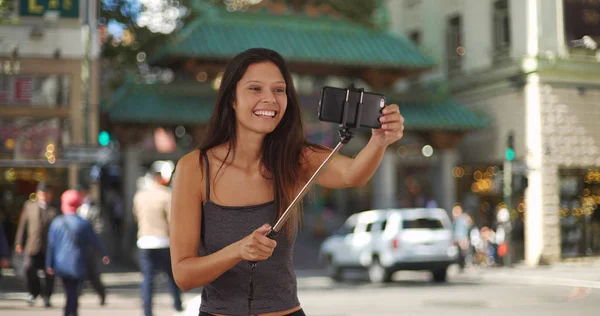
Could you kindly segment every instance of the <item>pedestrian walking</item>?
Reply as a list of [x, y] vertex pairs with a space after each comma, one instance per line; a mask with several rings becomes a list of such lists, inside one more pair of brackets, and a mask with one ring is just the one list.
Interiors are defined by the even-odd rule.
[[1, 220], [0, 223], [0, 280], [2, 277], [2, 269], [4, 269], [8, 268], [9, 263], [8, 258], [9, 260], [9, 248], [6, 235], [4, 229], [4, 225]]
[[171, 189], [163, 185], [163, 179], [160, 173], [155, 172], [151, 185], [136, 192], [134, 199], [134, 216], [138, 225], [138, 235], [137, 246], [139, 250], [139, 261], [143, 279], [141, 286], [142, 301], [145, 316], [152, 316], [152, 305], [154, 277], [157, 271], [166, 273], [169, 287], [173, 300], [174, 310], [182, 311], [181, 291], [177, 286], [174, 279], [171, 265], [170, 248], [170, 232], [169, 225], [171, 209]]
[[110, 261], [102, 244], [99, 238], [94, 231], [90, 223], [77, 215], [76, 211], [82, 202], [77, 191], [73, 190], [66, 190], [61, 197], [61, 208], [63, 215], [56, 217], [50, 225], [48, 237], [48, 251], [45, 259], [48, 275], [55, 275], [60, 278], [63, 284], [66, 297], [66, 301], [64, 311], [65, 316], [78, 316], [78, 299], [82, 284], [88, 275], [87, 271], [86, 256], [90, 247], [92, 247], [97, 251], [103, 255], [102, 262], [107, 265]]
[[[20, 218], [15, 241], [15, 253], [24, 255], [23, 264], [29, 293], [28, 302], [32, 306], [37, 298], [40, 294], [43, 299], [45, 307], [51, 307], [50, 298], [53, 292], [54, 282], [54, 276], [46, 274], [45, 263], [45, 259], [47, 247], [47, 239], [49, 226], [55, 217], [59, 215], [59, 209], [52, 204], [53, 200], [53, 189], [51, 185], [41, 181], [37, 186], [35, 200], [29, 200], [24, 203], [23, 209]], [[43, 270], [45, 274], [45, 284], [42, 288], [38, 272], [39, 270]], [[23, 239], [27, 240], [23, 247]]]
[[[100, 206], [92, 198], [90, 194], [90, 187], [83, 183], [78, 185], [76, 189], [82, 202], [81, 206], [77, 208], [77, 215], [88, 221], [92, 226], [96, 234], [100, 237], [104, 232], [104, 218]], [[99, 296], [100, 300], [100, 305], [105, 305], [106, 301], [106, 288], [101, 279], [101, 274], [99, 265], [100, 259], [96, 250], [92, 247], [87, 248], [86, 261], [87, 278], [90, 282], [93, 288]]]

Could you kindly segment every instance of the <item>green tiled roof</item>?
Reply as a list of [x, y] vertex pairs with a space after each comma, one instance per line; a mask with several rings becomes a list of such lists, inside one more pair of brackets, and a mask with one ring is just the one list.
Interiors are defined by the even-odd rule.
[[[197, 90], [177, 89], [177, 85], [150, 85], [127, 83], [120, 88], [107, 102], [103, 103], [103, 110], [108, 113], [109, 117], [113, 122], [128, 123], [199, 124], [206, 124], [212, 112], [215, 96], [214, 92], [204, 92]], [[444, 98], [438, 100], [418, 101], [412, 102], [390, 98], [392, 102], [399, 104], [401, 112], [405, 119], [405, 126], [407, 130], [441, 130], [464, 131], [486, 127], [489, 123], [489, 118], [467, 108], [457, 100]]]
[[140, 84], [126, 83], [120, 89], [116, 91], [112, 98], [103, 103], [102, 107], [104, 111], [108, 113], [109, 117], [113, 122], [129, 123], [153, 123], [176, 124], [197, 124], [207, 122], [212, 112], [215, 95], [204, 95], [196, 93], [183, 93], [175, 91], [169, 87], [157, 84], [148, 85]]
[[210, 8], [186, 26], [157, 56], [153, 61], [169, 56], [210, 58], [215, 59], [228, 59], [249, 48], [262, 47], [276, 50], [290, 62], [300, 62], [343, 65], [357, 67], [384, 67], [388, 69], [412, 69], [429, 68], [435, 65], [434, 61], [418, 49], [411, 41], [404, 37], [393, 35], [387, 32], [352, 23], [346, 20], [324, 16], [316, 17], [295, 14], [273, 14], [265, 12], [228, 12], [222, 9]]
[[460, 131], [484, 128], [489, 125], [491, 119], [482, 113], [478, 113], [464, 106], [460, 101], [449, 98], [444, 99], [412, 102], [408, 101], [398, 101], [392, 102], [399, 105], [401, 114], [405, 119], [405, 128], [408, 130], [437, 130]]

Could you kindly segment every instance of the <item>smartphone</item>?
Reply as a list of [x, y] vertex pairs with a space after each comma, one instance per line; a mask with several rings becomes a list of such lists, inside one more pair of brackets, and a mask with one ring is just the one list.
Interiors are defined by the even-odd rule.
[[[339, 124], [343, 124], [344, 106], [346, 99], [348, 100], [346, 127], [356, 127], [357, 108], [361, 97], [361, 92], [356, 89], [349, 89], [325, 86], [322, 90], [318, 108], [318, 119], [322, 121], [335, 123]], [[360, 115], [360, 127], [379, 129], [381, 126], [379, 119], [382, 115], [382, 111], [386, 104], [386, 98], [384, 95], [367, 92], [362, 93], [362, 101], [363, 105]]]

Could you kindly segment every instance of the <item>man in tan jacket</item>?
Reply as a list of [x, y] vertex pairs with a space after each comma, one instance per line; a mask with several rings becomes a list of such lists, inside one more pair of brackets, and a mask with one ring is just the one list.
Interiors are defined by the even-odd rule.
[[[37, 187], [36, 196], [36, 200], [25, 202], [20, 219], [15, 241], [15, 249], [16, 253], [24, 255], [24, 266], [27, 282], [27, 287], [30, 294], [28, 300], [29, 304], [33, 305], [37, 296], [41, 295], [44, 301], [45, 307], [50, 307], [50, 297], [53, 291], [54, 281], [53, 276], [46, 273], [45, 264], [45, 258], [47, 246], [48, 229], [53, 219], [61, 213], [52, 203], [53, 194], [52, 187], [44, 182], [40, 182]], [[38, 274], [38, 270], [43, 270], [45, 274], [45, 286], [42, 290]], [[25, 246], [23, 247], [23, 239], [26, 238]], [[25, 237], [25, 231], [27, 231], [27, 235]]]
[[171, 203], [171, 189], [162, 184], [163, 179], [160, 173], [155, 173], [152, 184], [148, 187], [137, 192], [134, 197], [133, 212], [138, 225], [138, 233], [137, 246], [139, 249], [140, 268], [143, 275], [143, 280], [141, 284], [141, 288], [144, 312], [144, 316], [152, 316], [152, 290], [153, 278], [156, 270], [167, 273], [169, 285], [174, 301], [174, 308], [178, 311], [182, 311], [181, 293], [174, 280], [171, 266], [169, 232], [169, 226]]

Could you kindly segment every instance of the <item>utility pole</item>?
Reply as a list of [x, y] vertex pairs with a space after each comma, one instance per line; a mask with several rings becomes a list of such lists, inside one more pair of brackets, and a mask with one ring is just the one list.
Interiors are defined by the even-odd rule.
[[503, 188], [504, 202], [509, 216], [502, 222], [505, 232], [505, 241], [507, 244], [507, 251], [504, 258], [505, 265], [509, 267], [512, 265], [512, 236], [511, 231], [512, 227], [510, 217], [513, 205], [512, 201], [513, 189], [513, 184], [512, 186], [513, 178], [512, 165], [516, 155], [514, 143], [514, 135], [513, 131], [509, 131], [506, 138], [506, 143], [504, 164], [503, 177], [504, 175], [503, 184]]
[[85, 6], [85, 12], [82, 20], [83, 22], [84, 35], [83, 39], [84, 57], [81, 65], [82, 99], [81, 109], [83, 112], [83, 129], [83, 144], [87, 146], [92, 146], [96, 143], [93, 137], [90, 137], [92, 127], [91, 116], [95, 121], [93, 126], [97, 126], [98, 110], [92, 108], [91, 96], [92, 84], [92, 76], [94, 75], [98, 76], [100, 74], [94, 74], [93, 71], [94, 62], [93, 41], [96, 39], [94, 35], [95, 30], [95, 26], [97, 22], [96, 17], [101, 5], [100, 2], [88, 1]]

